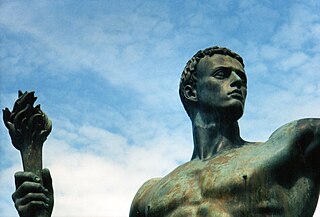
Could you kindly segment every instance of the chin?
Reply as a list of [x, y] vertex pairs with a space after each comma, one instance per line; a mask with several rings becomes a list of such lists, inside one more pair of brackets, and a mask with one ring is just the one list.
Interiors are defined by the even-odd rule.
[[239, 120], [242, 116], [244, 112], [244, 105], [241, 103], [237, 103], [239, 104], [228, 107], [222, 108], [221, 115], [222, 119], [224, 119], [228, 121], [234, 122]]
[[206, 113], [210, 114], [214, 114], [218, 116], [223, 120], [230, 122], [238, 121], [242, 116], [244, 112], [244, 103], [238, 100], [234, 100], [230, 103], [231, 102], [224, 103], [217, 105], [210, 105], [202, 106], [200, 110], [201, 110]]
[[234, 121], [238, 121], [243, 115], [243, 111], [237, 113], [235, 113], [234, 118], [233, 116]]

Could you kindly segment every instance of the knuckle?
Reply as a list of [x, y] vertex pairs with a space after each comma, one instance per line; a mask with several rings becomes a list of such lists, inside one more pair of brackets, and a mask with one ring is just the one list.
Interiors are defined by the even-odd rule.
[[34, 193], [32, 192], [30, 192], [26, 194], [24, 198], [32, 198], [34, 195]]
[[26, 194], [30, 192], [41, 191], [42, 185], [38, 183], [28, 181], [24, 181], [26, 182], [23, 182], [17, 190], [18, 193], [19, 191], [19, 194], [24, 195], [22, 194]]
[[15, 204], [17, 206], [23, 205], [23, 203], [24, 199], [16, 199]]
[[17, 210], [20, 211], [21, 211], [22, 207], [22, 206], [16, 203], [14, 205]]
[[39, 197], [40, 195], [40, 199], [41, 198], [45, 200], [47, 199], [45, 198], [49, 198], [43, 193], [40, 193]]
[[37, 206], [39, 202], [37, 201], [32, 201], [27, 205], [31, 208], [33, 208]]
[[26, 181], [22, 183], [17, 190], [17, 192], [26, 190], [26, 188], [27, 190], [29, 185], [30, 187], [30, 183]]
[[32, 201], [28, 204], [30, 208], [42, 207], [46, 205], [45, 204], [43, 201]]
[[16, 200], [16, 193], [14, 192], [11, 196], [11, 197], [14, 203]]
[[43, 186], [39, 183], [30, 181], [26, 181], [21, 185], [25, 188], [29, 188], [30, 187], [31, 188], [38, 189], [42, 187]]
[[19, 171], [14, 174], [15, 179], [20, 180], [27, 180], [32, 179], [35, 175], [31, 172], [25, 172]]
[[18, 178], [22, 176], [23, 172], [19, 171], [15, 173], [14, 176], [16, 178]]

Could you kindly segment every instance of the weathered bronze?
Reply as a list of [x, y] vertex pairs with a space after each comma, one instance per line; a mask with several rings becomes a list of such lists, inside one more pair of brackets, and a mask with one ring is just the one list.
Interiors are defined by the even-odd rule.
[[212, 47], [198, 52], [187, 64], [182, 74], [180, 86], [180, 97], [192, 123], [194, 144], [194, 150], [191, 161], [180, 166], [163, 178], [152, 179], [146, 182], [138, 191], [131, 205], [130, 217], [176, 217], [180, 216], [201, 217], [277, 216], [304, 217], [312, 216], [315, 210], [319, 195], [320, 173], [320, 119], [303, 119], [286, 124], [274, 132], [266, 142], [249, 142], [242, 139], [239, 134], [238, 120], [243, 114], [247, 90], [247, 81], [242, 58], [227, 48]]
[[[34, 96], [34, 92], [27, 92], [23, 93], [19, 90], [18, 95], [19, 97], [15, 103], [12, 112], [6, 107], [3, 111], [3, 119], [6, 127], [8, 128], [13, 146], [20, 151], [22, 159], [23, 167], [25, 172], [23, 175], [21, 172], [16, 174], [16, 182], [17, 192], [13, 194], [13, 199], [20, 215], [21, 216], [43, 217], [51, 215], [52, 209], [50, 211], [49, 204], [53, 203], [53, 198], [51, 202], [47, 201], [44, 195], [50, 192], [40, 192], [43, 190], [36, 189], [42, 187], [43, 183], [42, 164], [42, 147], [48, 135], [50, 134], [52, 127], [51, 121], [47, 118], [46, 114], [41, 111], [40, 105], [34, 106], [34, 102], [38, 99]], [[38, 184], [37, 186], [27, 183], [21, 184], [25, 181], [34, 181]], [[44, 176], [48, 177], [48, 171], [44, 170]], [[26, 188], [30, 188], [30, 192], [35, 191], [28, 195], [29, 192], [26, 192]], [[46, 201], [47, 203], [32, 202], [33, 200], [42, 202]], [[28, 178], [22, 181], [23, 177]], [[42, 204], [45, 207], [41, 208]], [[22, 187], [19, 189], [22, 184]]]

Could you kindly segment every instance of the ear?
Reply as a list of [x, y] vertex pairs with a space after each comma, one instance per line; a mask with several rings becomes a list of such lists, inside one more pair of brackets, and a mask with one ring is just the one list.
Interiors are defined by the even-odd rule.
[[197, 102], [198, 101], [197, 97], [197, 93], [196, 88], [190, 85], [186, 85], [184, 88], [184, 94], [185, 98], [193, 102]]

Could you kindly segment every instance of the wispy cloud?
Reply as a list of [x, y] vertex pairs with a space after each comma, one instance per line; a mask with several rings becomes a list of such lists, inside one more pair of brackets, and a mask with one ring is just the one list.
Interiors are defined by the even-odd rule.
[[[188, 160], [185, 154], [190, 151], [191, 145], [187, 146], [188, 142], [183, 134], [170, 133], [168, 129], [161, 127], [159, 134], [148, 138], [143, 137], [134, 142], [142, 144], [129, 144], [126, 138], [103, 129], [91, 126], [74, 126], [74, 130], [68, 130], [75, 133], [69, 133], [63, 130], [55, 134], [61, 139], [51, 138], [47, 145], [48, 147], [46, 159], [50, 167], [55, 178], [56, 198], [56, 206], [60, 208], [55, 211], [55, 215], [59, 216], [63, 215], [65, 216], [74, 215], [79, 212], [79, 206], [81, 211], [82, 215], [90, 215], [105, 216], [107, 212], [109, 215], [127, 215], [131, 201], [138, 187], [145, 181], [151, 177], [163, 176], [175, 167], [181, 162]], [[93, 201], [98, 201], [88, 209], [85, 205]], [[136, 126], [137, 130], [142, 131], [148, 130], [140, 126]], [[147, 122], [147, 120], [141, 120], [141, 122]]]
[[[320, 58], [319, 47], [320, 17], [318, 13], [320, 6], [316, 0], [297, 4], [292, 1], [274, 3], [251, 1], [220, 1], [200, 2], [194, 1], [136, 2], [124, 1], [67, 3], [60, 1], [23, 2], [8, 1], [1, 4], [1, 56], [0, 106], [12, 106], [18, 89], [36, 90], [43, 108], [53, 120], [53, 131], [44, 147], [45, 166], [49, 167], [54, 177], [56, 195], [55, 216], [79, 216], [79, 214], [90, 216], [127, 216], [132, 198], [143, 182], [153, 177], [163, 176], [179, 164], [190, 159], [192, 150], [191, 131], [190, 123], [180, 103], [177, 91], [180, 74], [186, 62], [197, 50], [216, 44], [229, 47], [244, 57], [249, 81], [247, 111], [241, 122], [242, 136], [249, 140], [265, 140], [278, 127], [294, 119], [320, 116], [316, 109], [320, 104], [319, 97], [320, 93], [319, 78]], [[2, 126], [0, 137], [1, 141], [0, 186], [4, 193], [0, 196], [0, 212], [8, 216], [17, 216], [9, 195], [14, 191], [13, 173], [21, 168], [19, 154], [11, 146], [6, 130]]]

